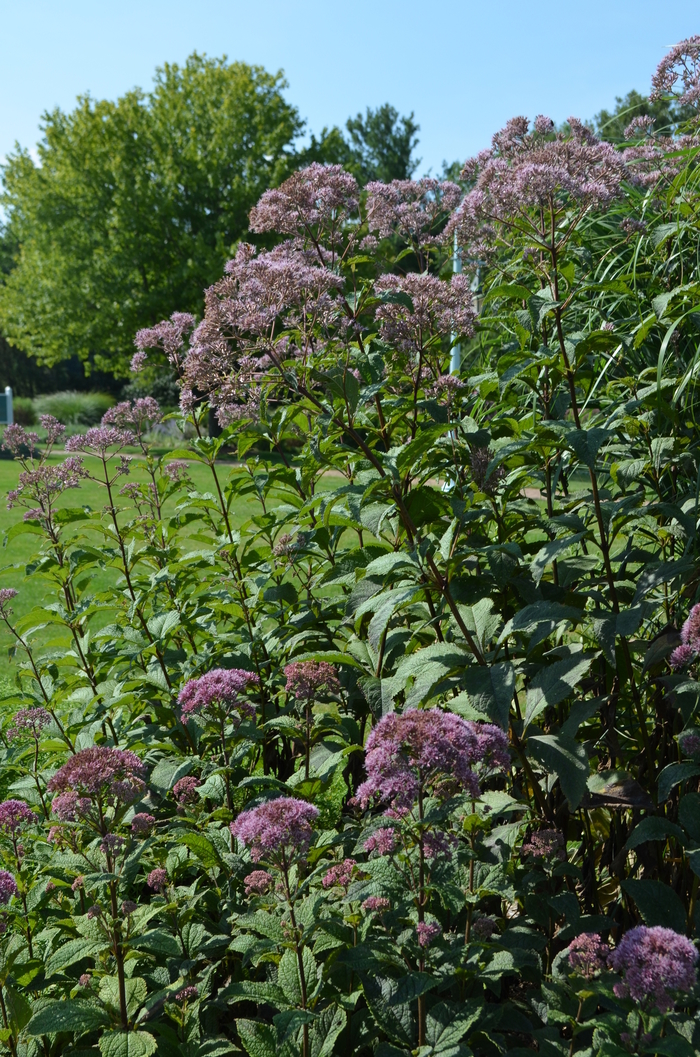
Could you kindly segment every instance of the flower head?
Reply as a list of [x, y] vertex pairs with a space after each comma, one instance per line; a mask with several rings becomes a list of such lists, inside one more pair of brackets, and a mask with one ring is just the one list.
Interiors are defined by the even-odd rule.
[[371, 896], [364, 900], [361, 905], [363, 909], [370, 913], [376, 913], [381, 914], [390, 908], [390, 900], [382, 897], [375, 897]]
[[115, 426], [120, 429], [127, 429], [132, 426], [140, 436], [148, 424], [159, 422], [163, 416], [158, 402], [153, 397], [142, 397], [133, 402], [129, 401], [123, 401], [110, 408], [102, 417], [101, 426]]
[[23, 801], [11, 799], [0, 803], [0, 831], [8, 835], [13, 836], [37, 821], [36, 815]]
[[318, 809], [313, 805], [295, 798], [283, 797], [263, 803], [257, 807], [241, 813], [235, 821], [230, 824], [231, 833], [250, 849], [251, 859], [255, 862], [265, 859], [275, 860], [282, 854], [297, 855], [305, 852], [312, 839], [312, 824], [318, 816]]
[[379, 296], [388, 295], [385, 303], [381, 304], [376, 313], [383, 339], [410, 358], [434, 345], [435, 339], [451, 334], [470, 335], [474, 332], [475, 312], [469, 278], [455, 274], [448, 283], [426, 273], [409, 273], [404, 276], [387, 274], [376, 280], [375, 289]]
[[18, 594], [17, 590], [10, 588], [0, 588], [0, 615], [6, 617], [12, 614], [13, 610], [6, 604]]
[[339, 691], [339, 684], [335, 666], [326, 662], [307, 661], [309, 662], [294, 662], [287, 665], [284, 670], [287, 679], [285, 688], [287, 692], [293, 694], [296, 698], [310, 700], [314, 695], [324, 688], [327, 692], [333, 693]]
[[669, 657], [669, 664], [672, 670], [677, 671], [685, 667], [689, 664], [696, 658], [697, 654], [695, 646], [688, 644], [682, 644], [673, 650]]
[[436, 244], [439, 240], [438, 233], [446, 218], [460, 203], [461, 191], [458, 185], [449, 181], [442, 182], [430, 177], [418, 180], [395, 180], [389, 183], [371, 182], [367, 185], [367, 221], [369, 230], [377, 232], [382, 238], [395, 234], [412, 244], [423, 247]]
[[254, 870], [244, 878], [245, 892], [246, 897], [252, 894], [262, 895], [267, 892], [274, 879], [273, 875], [264, 870]]
[[416, 930], [419, 946], [423, 948], [429, 947], [434, 940], [442, 933], [442, 929], [438, 924], [434, 923], [419, 922], [416, 926]]
[[109, 448], [115, 447], [119, 450], [125, 446], [135, 443], [135, 436], [132, 431], [101, 425], [87, 430], [85, 434], [78, 434], [68, 438], [65, 445], [66, 451], [72, 452], [81, 451], [90, 454], [97, 454], [104, 457]]
[[38, 738], [40, 730], [51, 722], [51, 714], [42, 706], [29, 709], [21, 709], [15, 714], [7, 731], [8, 742], [19, 738], [26, 732], [30, 732], [34, 738]]
[[672, 48], [659, 64], [652, 78], [652, 90], [650, 100], [660, 99], [669, 94], [674, 94], [681, 105], [697, 105], [700, 100], [700, 35], [695, 35], [680, 42]]
[[0, 870], [0, 904], [6, 905], [12, 897], [18, 893], [18, 887], [13, 875], [6, 870]]
[[506, 735], [496, 727], [469, 722], [454, 714], [434, 708], [425, 710], [410, 710], [401, 714], [391, 713], [383, 717], [367, 739], [365, 764], [367, 779], [358, 789], [356, 800], [364, 807], [374, 800], [390, 804], [393, 808], [411, 808], [421, 786], [437, 795], [449, 795], [461, 789], [476, 797], [480, 791], [475, 767], [480, 764], [505, 766], [508, 759]]
[[57, 794], [52, 804], [52, 810], [61, 819], [72, 819], [77, 816], [85, 816], [93, 804], [99, 801], [129, 803], [136, 799], [145, 789], [144, 779], [146, 772], [145, 766], [134, 752], [103, 746], [94, 746], [77, 752], [64, 764], [48, 783], [48, 791]]
[[355, 860], [351, 858], [346, 858], [341, 862], [331, 867], [325, 874], [322, 880], [322, 885], [325, 890], [336, 886], [347, 888], [351, 880], [354, 867], [357, 865]]
[[156, 868], [150, 872], [147, 879], [147, 883], [150, 888], [154, 890], [162, 890], [165, 886], [167, 882], [167, 871], [163, 868]]
[[6, 427], [3, 433], [1, 447], [16, 456], [27, 452], [32, 455], [37, 447], [39, 438], [37, 434], [33, 432], [28, 432], [20, 425], [16, 423], [12, 423]]
[[134, 835], [142, 835], [151, 831], [156, 822], [155, 817], [147, 813], [140, 812], [134, 815], [131, 824], [131, 830]]
[[395, 829], [392, 827], [382, 827], [369, 836], [365, 841], [363, 846], [365, 851], [369, 853], [375, 852], [380, 856], [391, 855], [396, 847]]
[[498, 929], [497, 925], [494, 919], [485, 915], [476, 918], [471, 925], [471, 934], [479, 941], [487, 941]]
[[622, 981], [613, 988], [619, 997], [630, 997], [636, 1002], [657, 1006], [661, 1013], [668, 1012], [675, 1004], [671, 992], [686, 992], [692, 989], [696, 980], [695, 964], [698, 958], [698, 951], [689, 939], [668, 928], [639, 926], [626, 933], [609, 958], [610, 967], [622, 975]]
[[589, 979], [594, 975], [606, 968], [610, 952], [608, 945], [603, 942], [599, 934], [595, 933], [583, 933], [576, 937], [569, 945], [567, 955], [571, 969]]
[[121, 906], [122, 912], [126, 917], [132, 914], [138, 909], [138, 904], [130, 900], [124, 900]]
[[245, 714], [248, 718], [255, 719], [255, 707], [240, 694], [250, 685], [258, 685], [260, 680], [257, 674], [241, 669], [215, 669], [202, 676], [188, 681], [180, 692], [178, 699], [181, 709], [181, 715], [184, 722], [191, 715], [221, 707], [228, 714], [234, 710]]
[[522, 858], [529, 856], [535, 859], [544, 859], [552, 857], [560, 858], [564, 857], [564, 838], [559, 831], [552, 829], [543, 829], [531, 834], [528, 840], [524, 842], [521, 848], [521, 854]]
[[250, 213], [250, 229], [255, 232], [274, 231], [283, 234], [308, 234], [315, 229], [328, 233], [341, 227], [346, 217], [357, 209], [359, 190], [356, 180], [339, 165], [323, 165], [315, 163], [294, 173], [277, 188], [266, 191]]
[[193, 985], [189, 985], [178, 992], [175, 996], [175, 1000], [180, 1003], [183, 1003], [194, 1000], [198, 997], [199, 992], [197, 987]]
[[187, 775], [176, 782], [172, 790], [175, 799], [180, 807], [184, 807], [185, 805], [197, 803], [199, 798], [196, 790], [201, 784], [198, 778], [191, 775]]
[[139, 330], [134, 339], [134, 343], [139, 350], [132, 359], [131, 367], [136, 373], [142, 369], [146, 361], [145, 349], [156, 348], [161, 349], [166, 355], [171, 365], [177, 369], [182, 366], [182, 351], [185, 345], [185, 340], [195, 326], [195, 317], [188, 313], [176, 312], [167, 320], [162, 321], [153, 327]]

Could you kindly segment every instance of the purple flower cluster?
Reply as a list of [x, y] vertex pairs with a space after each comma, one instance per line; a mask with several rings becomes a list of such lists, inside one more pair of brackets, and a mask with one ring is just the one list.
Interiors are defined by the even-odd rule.
[[136, 438], [132, 430], [119, 429], [112, 426], [103, 425], [89, 428], [85, 434], [78, 434], [68, 438], [65, 445], [66, 451], [73, 452], [79, 451], [104, 457], [109, 448], [115, 447], [118, 451], [125, 446], [135, 443]]
[[351, 880], [354, 867], [357, 865], [355, 860], [351, 858], [346, 858], [341, 862], [331, 867], [325, 874], [322, 880], [322, 885], [325, 890], [336, 886], [347, 888]]
[[9, 902], [12, 897], [18, 893], [18, 887], [13, 875], [6, 870], [0, 870], [0, 904], [5, 905]]
[[700, 101], [700, 35], [695, 35], [680, 42], [672, 48], [659, 64], [652, 78], [652, 90], [650, 100], [660, 99], [669, 94], [674, 94], [681, 105], [697, 105]]
[[365, 851], [369, 853], [375, 852], [380, 856], [391, 855], [395, 849], [396, 845], [396, 840], [395, 829], [392, 827], [384, 827], [377, 830], [366, 839], [363, 846]]
[[12, 614], [13, 610], [6, 604], [18, 595], [18, 590], [11, 588], [0, 588], [0, 615], [3, 617], [7, 617]]
[[19, 738], [26, 732], [31, 732], [31, 737], [38, 738], [41, 730], [51, 722], [51, 714], [42, 706], [29, 709], [21, 709], [15, 714], [7, 731], [8, 742]]
[[698, 958], [698, 951], [689, 939], [668, 928], [639, 926], [626, 933], [609, 958], [609, 967], [621, 974], [622, 980], [613, 988], [618, 997], [630, 997], [636, 1002], [656, 1006], [662, 1014], [668, 1012], [675, 1004], [671, 992], [686, 992], [692, 989], [696, 980], [695, 964]]
[[176, 782], [172, 790], [175, 799], [180, 807], [197, 803], [199, 798], [196, 791], [200, 784], [199, 779], [195, 776], [187, 775]]
[[131, 830], [134, 835], [143, 835], [151, 831], [156, 822], [155, 817], [147, 813], [140, 812], [134, 815], [131, 824]]
[[571, 969], [588, 979], [592, 978], [595, 974], [604, 970], [607, 966], [610, 954], [610, 950], [607, 944], [603, 942], [599, 934], [595, 933], [583, 933], [575, 938], [569, 946], [567, 956]]
[[669, 663], [673, 670], [679, 670], [694, 660], [700, 652], [700, 604], [696, 604], [691, 610], [681, 629], [681, 644], [670, 654]]
[[183, 358], [183, 350], [185, 346], [185, 340], [195, 326], [195, 317], [189, 313], [175, 312], [170, 318], [159, 323], [153, 327], [139, 330], [135, 336], [134, 343], [139, 351], [132, 357], [131, 370], [138, 373], [145, 365], [147, 359], [146, 350], [153, 348], [161, 349], [165, 354], [170, 364], [181, 373]]
[[335, 667], [331, 664], [326, 662], [306, 661], [308, 662], [294, 662], [287, 665], [284, 670], [286, 681], [285, 690], [299, 699], [312, 700], [318, 692], [325, 689], [328, 693], [337, 693], [340, 687]]
[[28, 507], [25, 519], [49, 518], [54, 498], [66, 490], [80, 487], [80, 482], [88, 475], [81, 458], [73, 456], [56, 465], [45, 464], [22, 470], [18, 476], [18, 487], [8, 492], [8, 509], [18, 505]]
[[162, 891], [167, 883], [167, 871], [163, 868], [156, 868], [150, 872], [147, 878], [147, 883], [150, 888], [157, 891]]
[[492, 496], [496, 493], [506, 474], [504, 467], [500, 465], [487, 474], [489, 465], [493, 457], [493, 453], [490, 448], [474, 446], [470, 451], [470, 469], [472, 477], [479, 491]]
[[439, 228], [446, 218], [460, 204], [461, 190], [457, 184], [447, 181], [442, 182], [432, 178], [424, 178], [416, 181], [406, 180], [395, 180], [389, 183], [371, 182], [367, 185], [367, 222], [369, 230], [375, 232], [382, 238], [396, 235], [415, 246], [425, 247], [439, 243]]
[[1, 447], [16, 456], [28, 452], [32, 455], [38, 446], [38, 435], [33, 432], [28, 432], [20, 425], [16, 423], [12, 423], [5, 428], [3, 434]]
[[342, 226], [347, 217], [358, 208], [359, 190], [356, 180], [339, 165], [323, 165], [314, 163], [306, 168], [295, 172], [277, 188], [266, 191], [250, 214], [250, 230], [256, 232], [272, 231], [289, 235], [320, 233], [331, 234]]
[[442, 932], [440, 925], [433, 923], [419, 922], [416, 926], [416, 930], [419, 946], [426, 949]]
[[144, 397], [133, 401], [123, 401], [108, 410], [102, 417], [101, 426], [114, 426], [122, 430], [133, 427], [139, 436], [148, 425], [159, 422], [163, 416], [158, 402], [153, 397]]
[[420, 788], [430, 789], [437, 795], [449, 795], [461, 789], [474, 796], [479, 795], [479, 783], [474, 768], [480, 764], [505, 768], [509, 765], [507, 736], [496, 726], [469, 722], [454, 714], [436, 708], [425, 710], [410, 710], [402, 714], [391, 713], [382, 718], [367, 739], [365, 764], [367, 779], [358, 789], [356, 799], [363, 808], [373, 802], [388, 803], [394, 808], [412, 808]]
[[193, 714], [221, 709], [228, 715], [235, 709], [252, 719], [256, 716], [254, 706], [239, 695], [250, 685], [258, 685], [260, 680], [257, 674], [241, 669], [215, 669], [202, 676], [188, 681], [180, 692], [178, 697], [183, 721]]
[[489, 916], [483, 915], [476, 918], [471, 925], [471, 934], [477, 941], [487, 941], [492, 935], [498, 931], [498, 928], [495, 920]]
[[564, 838], [560, 832], [554, 829], [542, 829], [531, 834], [528, 840], [523, 843], [521, 849], [521, 857], [531, 857], [535, 859], [544, 859], [552, 857], [563, 858], [564, 854]]
[[262, 895], [267, 892], [274, 879], [272, 874], [264, 870], [254, 870], [244, 878], [245, 892], [246, 897], [252, 894]]
[[130, 803], [145, 790], [145, 766], [136, 754], [130, 751], [101, 746], [95, 746], [76, 753], [64, 764], [48, 783], [48, 791], [59, 794], [53, 799], [52, 810], [61, 820], [73, 820], [78, 816], [85, 816], [95, 801]]
[[189, 985], [178, 992], [175, 996], [175, 1000], [180, 1003], [184, 1003], [188, 1001], [193, 1001], [199, 996], [198, 988], [193, 985]]
[[0, 803], [0, 831], [13, 837], [24, 829], [37, 821], [36, 815], [22, 800], [11, 799]]
[[283, 797], [266, 802], [255, 808], [242, 812], [230, 826], [231, 833], [250, 849], [251, 859], [256, 862], [266, 859], [278, 860], [282, 856], [291, 856], [305, 852], [312, 839], [312, 824], [318, 816], [318, 809], [313, 805], [295, 798]]
[[376, 315], [380, 323], [381, 336], [398, 350], [409, 356], [422, 352], [434, 342], [436, 338], [450, 334], [471, 335], [474, 329], [475, 313], [469, 278], [457, 274], [447, 283], [426, 273], [410, 273], [404, 276], [386, 274], [379, 278], [375, 285], [376, 294], [406, 294], [410, 299], [412, 309], [397, 298], [379, 306]]
[[376, 913], [381, 914], [390, 908], [390, 900], [382, 897], [377, 897], [371, 896], [365, 899], [361, 905], [363, 909], [371, 913]]

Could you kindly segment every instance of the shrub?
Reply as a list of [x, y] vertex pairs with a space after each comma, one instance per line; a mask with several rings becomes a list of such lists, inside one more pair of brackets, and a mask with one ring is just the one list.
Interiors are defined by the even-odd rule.
[[60, 422], [65, 425], [79, 425], [88, 426], [98, 424], [103, 414], [116, 402], [109, 394], [99, 393], [85, 393], [74, 391], [65, 391], [36, 397], [33, 402], [34, 410], [37, 416], [44, 414], [52, 415]]
[[13, 397], [13, 413], [14, 421], [23, 426], [28, 426], [35, 425], [37, 420], [37, 415], [34, 407], [33, 402], [30, 398]]
[[[289, 238], [268, 252], [243, 245], [206, 298], [203, 321], [179, 313], [138, 336], [134, 368], [165, 361], [179, 373], [182, 418], [196, 435], [183, 452], [209, 470], [211, 489], [195, 490], [186, 461], [152, 455], [147, 432], [160, 416], [152, 398], [121, 402], [85, 433], [68, 438], [65, 462], [49, 459], [65, 428], [44, 417], [47, 445], [39, 452], [22, 426], [7, 427], [3, 442], [19, 458], [19, 481], [9, 500], [26, 513], [10, 533], [42, 541], [28, 572], [44, 578], [54, 602], [15, 622], [12, 589], [0, 589], [0, 617], [18, 662], [21, 690], [5, 701], [1, 760], [10, 795], [0, 805], [3, 1037], [12, 1052], [169, 1053], [380, 1057], [543, 1052], [689, 1054], [700, 1049], [697, 987], [700, 641], [696, 332], [698, 210], [696, 140], [652, 141], [617, 151], [572, 119], [568, 138], [541, 119], [514, 119], [464, 175], [470, 191], [433, 180], [370, 186], [365, 200], [341, 168], [311, 166], [263, 197], [250, 218], [255, 230]], [[478, 316], [469, 276], [449, 273], [453, 232], [483, 282]], [[68, 500], [88, 476], [105, 490], [102, 514]], [[684, 91], [698, 58], [697, 40], [681, 51]], [[119, 573], [111, 588], [97, 592], [93, 575], [108, 565]], [[216, 455], [235, 443], [242, 463], [225, 471]], [[205, 435], [211, 407], [223, 428], [217, 439]], [[235, 511], [243, 498], [257, 507], [242, 526]], [[124, 450], [141, 447], [138, 480]], [[250, 455], [262, 438], [280, 458]]]

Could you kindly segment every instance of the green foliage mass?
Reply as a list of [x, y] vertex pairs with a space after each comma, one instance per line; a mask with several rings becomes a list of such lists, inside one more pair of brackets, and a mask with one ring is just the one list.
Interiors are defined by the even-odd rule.
[[[11, 591], [0, 593], [0, 615], [13, 662], [14, 687], [2, 702], [0, 771], [10, 803], [1, 803], [0, 1041], [11, 1054], [196, 1057], [246, 1053], [251, 1057], [523, 1057], [528, 1053], [692, 1056], [700, 1052], [700, 994], [695, 963], [700, 932], [700, 442], [698, 432], [699, 192], [695, 140], [654, 144], [641, 181], [636, 159], [572, 127], [573, 144], [543, 125], [531, 132], [520, 123], [501, 137], [494, 179], [454, 217], [444, 205], [453, 189], [414, 184], [401, 203], [380, 188], [364, 199], [349, 174], [321, 167], [294, 175], [260, 202], [255, 223], [265, 234], [296, 234], [295, 247], [259, 253], [241, 247], [230, 272], [209, 291], [196, 347], [187, 342], [194, 321], [175, 316], [138, 340], [152, 367], [177, 365], [190, 444], [160, 459], [146, 441], [159, 412], [151, 403], [111, 409], [109, 427], [68, 442], [71, 461], [54, 461], [62, 430], [45, 421], [49, 441], [39, 450], [20, 428], [3, 435], [21, 465], [8, 541], [37, 545], [23, 571], [45, 587], [44, 605], [13, 615]], [[451, 275], [451, 223], [481, 284], [477, 319], [469, 275]], [[533, 186], [530, 158], [556, 160]], [[211, 409], [220, 417], [221, 436], [205, 435]], [[460, 345], [460, 371], [447, 374]]]

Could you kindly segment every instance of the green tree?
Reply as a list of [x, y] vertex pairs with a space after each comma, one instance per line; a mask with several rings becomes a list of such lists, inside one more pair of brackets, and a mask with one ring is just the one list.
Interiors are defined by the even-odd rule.
[[364, 116], [360, 113], [345, 123], [349, 136], [349, 148], [350, 156], [347, 166], [363, 185], [372, 180], [390, 181], [396, 179], [410, 179], [421, 161], [413, 156], [418, 140], [416, 135], [420, 126], [415, 123], [413, 111], [409, 116], [400, 116], [394, 107], [387, 103], [374, 110], [368, 107]]
[[218, 277], [234, 243], [246, 233], [248, 212], [264, 190], [286, 176], [295, 163], [294, 142], [304, 126], [297, 112], [281, 95], [287, 82], [261, 68], [193, 54], [183, 66], [167, 64], [158, 70], [152, 92], [131, 91], [114, 103], [82, 97], [69, 115], [57, 109], [44, 115], [38, 165], [19, 147], [5, 164], [3, 201], [8, 217], [5, 245], [14, 245], [15, 266], [6, 272], [0, 292], [0, 320], [7, 339], [42, 364], [52, 364], [76, 355], [90, 367], [126, 374], [135, 331], [171, 313], [174, 308], [197, 310], [203, 290]]

